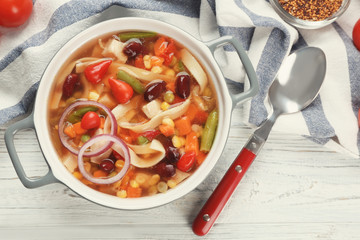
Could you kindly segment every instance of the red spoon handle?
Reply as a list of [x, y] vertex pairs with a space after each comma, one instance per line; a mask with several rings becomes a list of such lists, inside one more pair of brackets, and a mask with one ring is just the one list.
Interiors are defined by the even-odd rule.
[[192, 228], [194, 233], [200, 236], [206, 235], [213, 225], [217, 218], [229, 199], [247, 170], [249, 168], [256, 156], [254, 153], [246, 148], [243, 148], [224, 176], [221, 181], [212, 194], [199, 213], [195, 219]]

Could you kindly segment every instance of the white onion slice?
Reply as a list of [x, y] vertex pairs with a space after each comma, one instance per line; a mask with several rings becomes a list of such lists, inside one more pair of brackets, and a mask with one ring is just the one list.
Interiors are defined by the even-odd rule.
[[[122, 179], [126, 173], [130, 166], [130, 155], [128, 146], [119, 138], [116, 136], [108, 134], [103, 134], [95, 136], [86, 142], [80, 149], [78, 155], [78, 167], [83, 176], [88, 180], [96, 184], [110, 184], [118, 181]], [[85, 151], [95, 143], [99, 141], [109, 141], [108, 145], [112, 146], [116, 146], [115, 145], [120, 147], [122, 151], [122, 155], [124, 159], [124, 165], [120, 172], [116, 175], [112, 177], [108, 178], [96, 178], [92, 176], [85, 170], [84, 165], [83, 157], [85, 156]]]
[[[61, 142], [65, 148], [69, 150], [72, 153], [76, 155], [79, 153], [79, 150], [70, 144], [67, 140], [64, 131], [65, 124], [65, 120], [68, 115], [71, 111], [77, 107], [82, 106], [95, 106], [100, 108], [105, 111], [109, 118], [110, 118], [111, 124], [110, 134], [115, 135], [117, 132], [117, 123], [115, 118], [110, 109], [105, 106], [104, 105], [94, 101], [78, 101], [68, 106], [70, 107], [66, 108], [61, 117], [59, 121], [59, 127], [58, 131]], [[99, 155], [103, 153], [111, 147], [111, 143], [109, 143], [98, 149], [91, 152], [88, 152], [84, 153], [84, 157], [93, 157]]]

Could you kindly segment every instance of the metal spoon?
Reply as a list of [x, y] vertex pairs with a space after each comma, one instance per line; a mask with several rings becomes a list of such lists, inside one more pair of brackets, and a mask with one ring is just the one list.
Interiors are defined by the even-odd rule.
[[295, 113], [307, 107], [317, 96], [324, 79], [326, 70], [326, 60], [325, 55], [321, 49], [312, 47], [307, 47], [296, 51], [289, 56], [281, 67], [277, 76], [270, 87], [268, 94], [270, 103], [273, 107], [273, 111], [269, 118], [256, 130], [237, 157], [195, 219], [192, 226], [194, 233], [200, 236], [207, 234], [234, 191], [238, 184], [266, 141], [271, 130], [277, 118], [282, 114]]

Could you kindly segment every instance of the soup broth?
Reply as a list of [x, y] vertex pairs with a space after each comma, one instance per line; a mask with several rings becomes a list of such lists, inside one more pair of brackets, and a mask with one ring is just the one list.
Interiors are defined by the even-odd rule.
[[49, 103], [49, 123], [52, 140], [60, 159], [69, 172], [77, 179], [93, 189], [122, 198], [133, 198], [163, 193], [175, 187], [191, 175], [202, 164], [211, 148], [215, 136], [218, 119], [218, 114], [216, 97], [210, 83], [209, 77], [201, 65], [191, 53], [174, 39], [154, 32], [121, 32], [91, 41], [78, 51], [73, 56], [61, 69], [56, 78]]

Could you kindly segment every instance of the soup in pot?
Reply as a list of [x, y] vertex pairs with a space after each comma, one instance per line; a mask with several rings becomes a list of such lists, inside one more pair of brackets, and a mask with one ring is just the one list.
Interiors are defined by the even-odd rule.
[[52, 140], [62, 163], [73, 176], [86, 185], [96, 190], [123, 198], [133, 198], [163, 193], [175, 187], [191, 175], [206, 159], [215, 137], [218, 120], [218, 113], [216, 97], [210, 83], [209, 76], [195, 57], [175, 39], [153, 32], [122, 32], [93, 40], [77, 51], [64, 65], [56, 76], [49, 103], [49, 123]]

